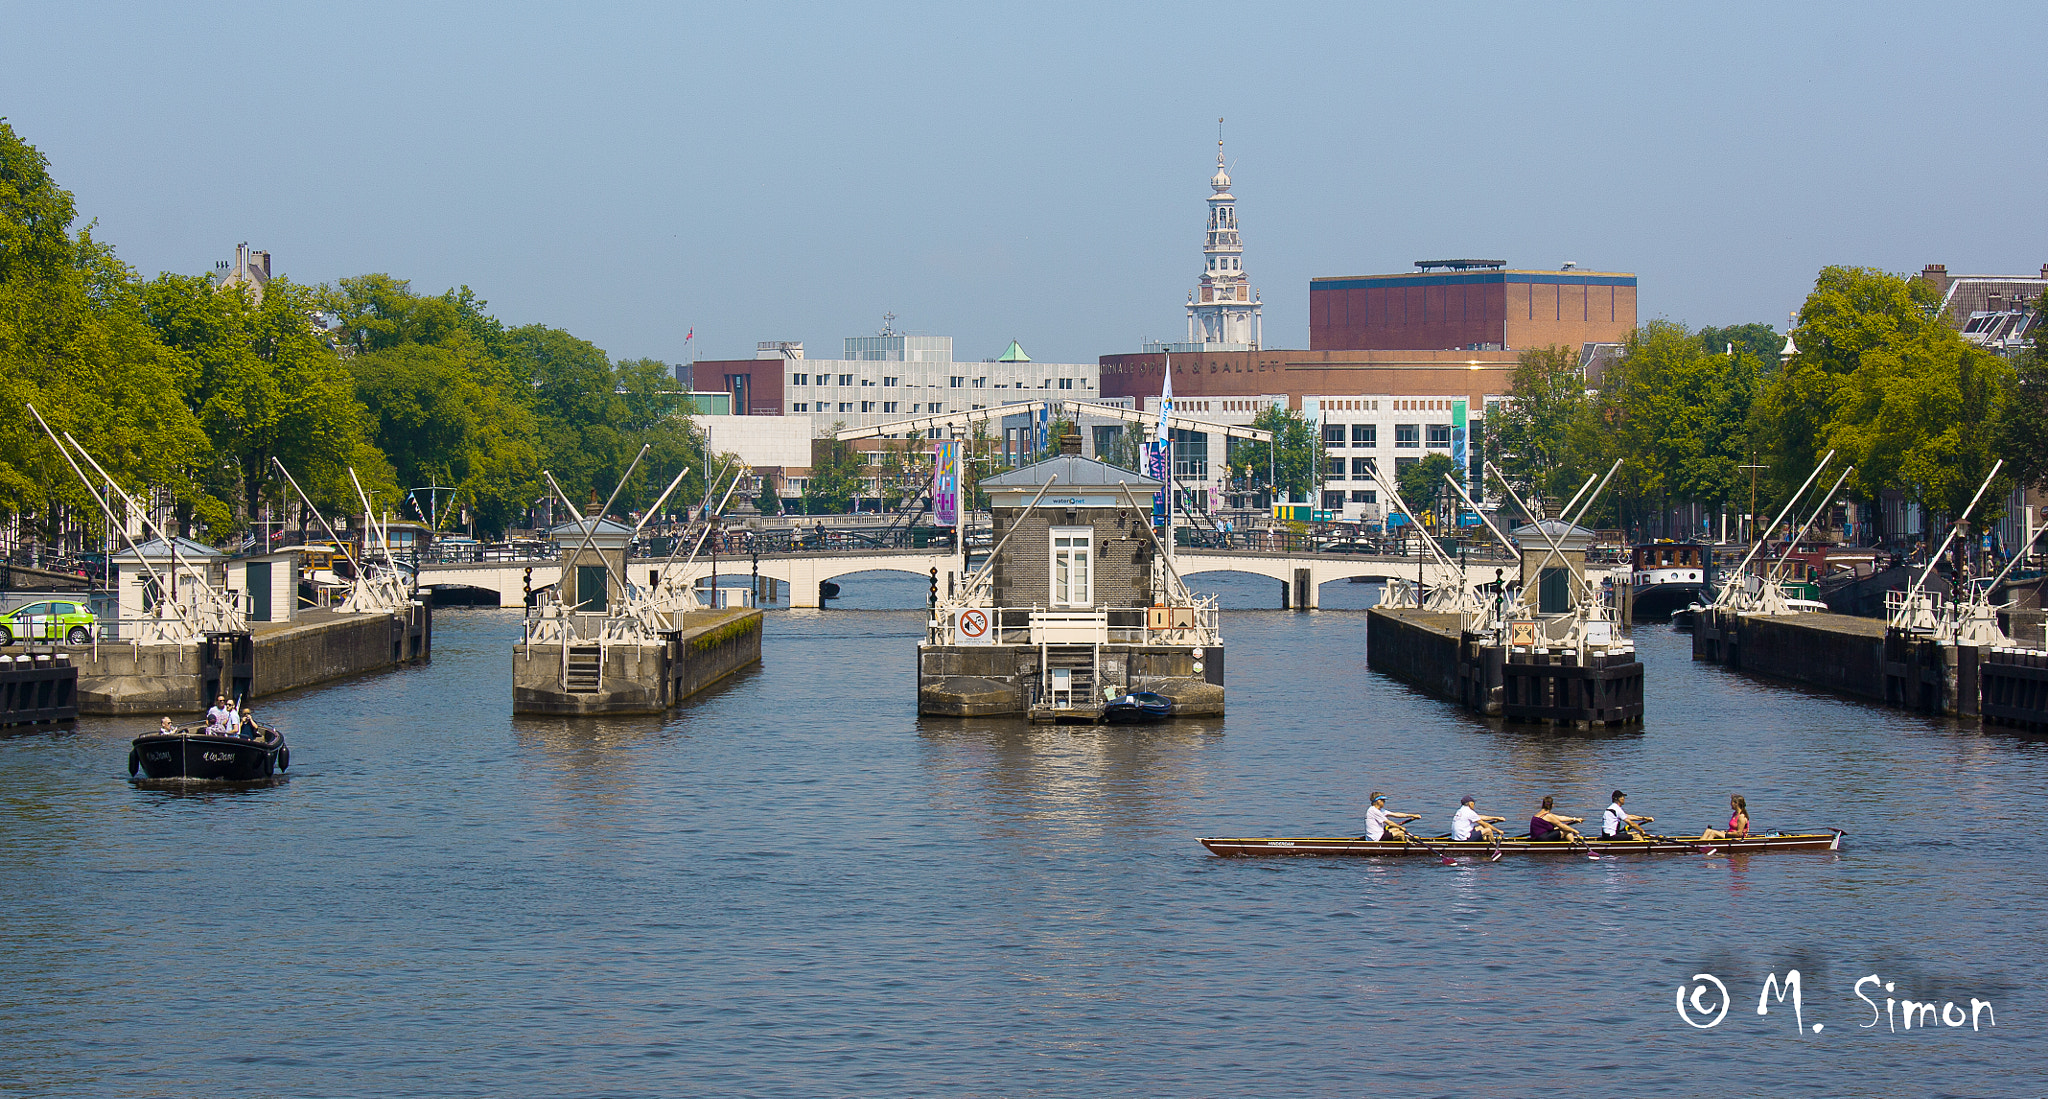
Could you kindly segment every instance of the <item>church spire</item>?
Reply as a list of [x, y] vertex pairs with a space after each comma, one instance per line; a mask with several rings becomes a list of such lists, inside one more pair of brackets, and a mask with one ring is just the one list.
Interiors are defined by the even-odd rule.
[[1211, 176], [1204, 272], [1188, 306], [1188, 343], [1220, 346], [1215, 350], [1255, 349], [1260, 345], [1262, 333], [1262, 308], [1243, 271], [1241, 242], [1223, 144], [1222, 121], [1220, 117], [1216, 172]]

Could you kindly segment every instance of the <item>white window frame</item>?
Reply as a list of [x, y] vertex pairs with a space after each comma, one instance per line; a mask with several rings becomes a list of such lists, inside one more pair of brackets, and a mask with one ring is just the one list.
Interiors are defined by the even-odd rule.
[[[1092, 584], [1093, 528], [1085, 526], [1059, 527], [1048, 528], [1049, 574], [1049, 607], [1093, 607]], [[1074, 576], [1071, 570], [1077, 561], [1079, 568], [1079, 592], [1073, 590]], [[1062, 572], [1063, 553], [1068, 571]], [[1070, 544], [1060, 545], [1064, 538]]]

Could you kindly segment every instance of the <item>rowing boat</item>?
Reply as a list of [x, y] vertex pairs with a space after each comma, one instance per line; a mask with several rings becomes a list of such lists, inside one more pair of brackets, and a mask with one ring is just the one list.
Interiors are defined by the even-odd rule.
[[1199, 842], [1218, 857], [1318, 856], [1387, 857], [1444, 854], [1491, 858], [1497, 849], [1501, 855], [1584, 855], [1590, 852], [1603, 856], [1633, 854], [1738, 853], [1797, 850], [1839, 851], [1844, 832], [1832, 829], [1819, 833], [1776, 833], [1713, 841], [1656, 836], [1645, 839], [1609, 840], [1592, 837], [1582, 840], [1532, 840], [1525, 837], [1508, 837], [1496, 844], [1481, 840], [1459, 841], [1434, 836], [1418, 842], [1389, 839], [1376, 841], [1347, 837], [1199, 838]]

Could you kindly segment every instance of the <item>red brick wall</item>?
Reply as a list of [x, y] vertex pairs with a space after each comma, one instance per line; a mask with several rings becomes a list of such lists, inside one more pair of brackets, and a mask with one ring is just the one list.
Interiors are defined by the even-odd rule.
[[785, 407], [785, 382], [788, 360], [777, 359], [700, 360], [692, 365], [692, 388], [705, 392], [729, 392], [726, 376], [732, 374], [744, 374], [750, 377], [747, 409], [733, 408], [734, 414], [757, 415], [783, 415]]
[[[1302, 396], [1349, 394], [1430, 395], [1466, 395], [1476, 402], [1487, 394], [1504, 394], [1518, 355], [1513, 352], [1413, 351], [1383, 350], [1270, 350], [1173, 355], [1175, 397], [1288, 395], [1290, 407], [1299, 408]], [[1141, 353], [1100, 357], [1102, 396], [1139, 398], [1139, 407], [1149, 407], [1160, 392], [1166, 355]]]

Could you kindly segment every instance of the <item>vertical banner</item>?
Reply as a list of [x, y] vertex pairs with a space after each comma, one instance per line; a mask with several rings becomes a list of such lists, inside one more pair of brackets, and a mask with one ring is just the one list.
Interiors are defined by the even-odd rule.
[[933, 505], [936, 523], [941, 526], [956, 524], [959, 514], [959, 464], [960, 444], [959, 440], [942, 440], [933, 442]]
[[1451, 457], [1456, 467], [1454, 475], [1458, 482], [1470, 491], [1468, 479], [1468, 403], [1466, 398], [1457, 398], [1452, 401], [1452, 448]]
[[1050, 445], [1048, 436], [1049, 426], [1049, 406], [1042, 405], [1039, 410], [1036, 436], [1037, 444], [1036, 450], [1040, 453], [1045, 453]]
[[1165, 504], [1164, 487], [1170, 484], [1167, 465], [1169, 458], [1169, 440], [1162, 438], [1149, 446], [1148, 474], [1162, 483], [1162, 491], [1155, 494], [1153, 516], [1155, 527], [1165, 522]]

